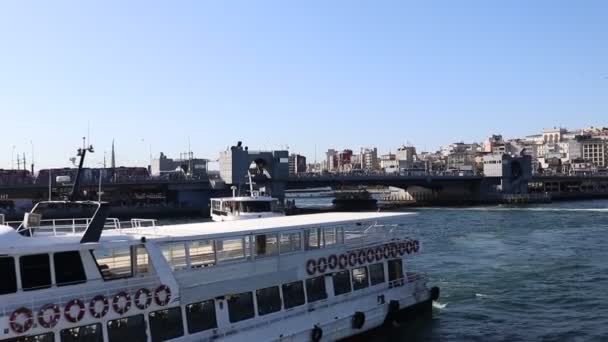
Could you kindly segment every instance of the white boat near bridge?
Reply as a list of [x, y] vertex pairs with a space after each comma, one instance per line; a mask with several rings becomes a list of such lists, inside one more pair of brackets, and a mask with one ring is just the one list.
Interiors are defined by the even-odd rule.
[[80, 202], [76, 204], [92, 208], [93, 217], [82, 221], [45, 221], [35, 213], [45, 206], [74, 204], [67, 202], [44, 202], [37, 205], [30, 217], [16, 229], [7, 225], [0, 226], [0, 341], [72, 342], [79, 341], [249, 341], [332, 341], [358, 335], [413, 311], [431, 312], [431, 301], [439, 296], [438, 288], [429, 289], [425, 275], [409, 271], [408, 261], [422, 250], [418, 240], [404, 236], [401, 229], [390, 222], [406, 214], [388, 213], [334, 213], [264, 218], [260, 219], [158, 226], [152, 221], [134, 220], [128, 228], [116, 220], [106, 219], [104, 205], [96, 202]]

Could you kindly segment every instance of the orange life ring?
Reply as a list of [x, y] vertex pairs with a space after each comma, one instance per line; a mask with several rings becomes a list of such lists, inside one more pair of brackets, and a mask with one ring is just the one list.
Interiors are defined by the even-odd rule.
[[412, 247], [413, 249], [412, 243], [411, 241], [407, 241], [406, 246], [406, 248], [407, 254], [411, 254], [412, 252]]
[[[131, 307], [131, 298], [129, 294], [123, 291], [122, 291], [118, 293], [113, 297], [112, 306], [115, 312], [121, 315], [122, 315], [129, 311]], [[124, 299], [123, 303], [121, 306], [120, 303], [121, 299]]]
[[[50, 329], [54, 327], [58, 322], [60, 318], [61, 311], [58, 305], [54, 304], [45, 304], [38, 312], [38, 321], [41, 326], [45, 328]], [[49, 317], [45, 314], [50, 310], [52, 310], [52, 313]]]
[[306, 264], [306, 269], [308, 274], [312, 276], [313, 275], [316, 273], [317, 269], [317, 267], [316, 260], [312, 259], [309, 259]]
[[364, 265], [366, 261], [366, 252], [364, 250], [360, 250], [362, 251], [359, 251], [357, 260], [360, 265]]
[[357, 261], [357, 257], [356, 253], [352, 252], [351, 252], [348, 257], [348, 264], [352, 267], [354, 267], [355, 266]]
[[348, 256], [345, 254], [341, 254], [338, 258], [338, 265], [340, 269], [345, 269], [348, 263]]
[[375, 252], [375, 257], [376, 261], [381, 261], [383, 257], [383, 252], [381, 247], [376, 247]]
[[374, 251], [371, 247], [370, 249], [368, 249], [366, 254], [367, 256], [367, 261], [368, 263], [372, 263], [374, 260]]
[[395, 243], [391, 243], [389, 246], [390, 252], [391, 257], [393, 258], [397, 257], [398, 253], [398, 249], [396, 244]]
[[413, 247], [413, 251], [417, 253], [419, 251], [420, 247], [419, 241], [418, 240], [414, 240], [413, 245], [414, 245]]
[[[96, 295], [98, 296], [93, 297], [89, 303], [89, 311], [92, 316], [98, 319], [102, 318], [108, 313], [109, 309], [109, 302], [107, 298], [105, 296], [101, 295]], [[103, 306], [101, 307], [101, 311], [97, 311], [97, 303], [98, 303], [101, 302]]]
[[402, 256], [406, 253], [406, 244], [405, 242], [401, 242], [398, 247], [399, 255]]
[[[29, 309], [24, 307], [20, 307], [13, 312], [10, 317], [9, 321], [11, 329], [15, 332], [19, 334], [26, 332], [33, 327], [34, 321], [32, 315], [32, 311]], [[19, 318], [25, 318], [23, 320]]]
[[[64, 311], [64, 315], [67, 320], [72, 323], [75, 323], [80, 321], [84, 317], [85, 311], [85, 307], [83, 302], [79, 299], [73, 299], [65, 306]], [[73, 315], [72, 310], [73, 306], [78, 306], [78, 311], [75, 316]]]
[[[156, 304], [160, 306], [164, 306], [168, 304], [170, 302], [171, 296], [171, 292], [170, 288], [166, 285], [160, 285], [155, 291], [154, 297]], [[160, 296], [163, 291], [164, 293], [164, 299]]]
[[338, 265], [338, 257], [334, 254], [333, 254], [328, 257], [328, 266], [330, 270], [334, 270]]
[[318, 272], [323, 273], [327, 270], [327, 259], [324, 257], [322, 257], [318, 259], [317, 264], [317, 268]]
[[[146, 309], [150, 306], [152, 302], [152, 298], [151, 291], [146, 288], [140, 288], [136, 293], [134, 297], [134, 303], [137, 308], [141, 310], [145, 310]], [[143, 295], [145, 295], [145, 300], [142, 304], [141, 297]]]

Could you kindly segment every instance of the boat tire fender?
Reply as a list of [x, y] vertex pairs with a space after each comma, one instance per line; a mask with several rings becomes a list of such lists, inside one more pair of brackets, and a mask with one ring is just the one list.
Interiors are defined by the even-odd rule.
[[328, 257], [328, 261], [327, 263], [330, 270], [335, 270], [338, 265], [338, 257], [334, 254], [333, 254]]
[[437, 301], [439, 299], [440, 295], [440, 288], [435, 286], [436, 287], [432, 287], [430, 291], [430, 296], [433, 301]]
[[318, 342], [322, 339], [323, 335], [323, 331], [319, 326], [315, 325], [311, 332], [311, 340], [314, 342]]
[[317, 268], [318, 272], [323, 273], [327, 270], [327, 265], [328, 267], [327, 259], [324, 257], [320, 257], [317, 263]]
[[364, 326], [366, 317], [365, 318], [365, 314], [362, 312], [358, 311], [357, 313], [356, 311], [352, 318], [352, 325], [353, 329], [360, 329]]

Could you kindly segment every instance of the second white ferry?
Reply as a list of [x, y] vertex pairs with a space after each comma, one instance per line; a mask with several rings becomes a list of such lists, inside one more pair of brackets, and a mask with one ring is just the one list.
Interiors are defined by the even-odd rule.
[[[439, 296], [439, 288], [428, 289], [425, 275], [410, 272], [409, 259], [421, 251], [420, 241], [404, 236], [400, 227], [388, 224], [406, 214], [386, 213], [335, 213], [265, 218], [261, 219], [144, 227], [141, 221], [133, 221], [128, 229], [116, 220], [107, 219], [105, 205], [95, 202], [49, 202], [39, 204], [19, 228], [0, 225], [0, 341], [66, 342], [87, 341], [99, 342], [190, 341], [333, 341], [360, 334], [412, 312], [431, 312], [431, 302]], [[45, 206], [88, 206], [94, 214], [90, 219], [62, 221], [40, 219]]]

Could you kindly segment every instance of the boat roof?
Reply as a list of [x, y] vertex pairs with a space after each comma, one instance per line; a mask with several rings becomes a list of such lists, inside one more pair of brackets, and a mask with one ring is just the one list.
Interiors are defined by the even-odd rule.
[[210, 200], [215, 201], [232, 201], [236, 202], [257, 201], [274, 201], [278, 199], [268, 196], [240, 196], [238, 197], [229, 197], [213, 198]]
[[[291, 216], [284, 216], [244, 220], [167, 225], [134, 229], [112, 230], [104, 230], [99, 243], [114, 243], [139, 241], [143, 237], [151, 241], [182, 241], [186, 239], [214, 239], [301, 229], [305, 227], [326, 226], [380, 220], [403, 217], [412, 213], [381, 213], [377, 212], [363, 213], [341, 213], [327, 213]], [[81, 234], [72, 234], [52, 236], [24, 237], [8, 226], [0, 226], [0, 255], [10, 251], [34, 248], [39, 251], [43, 249], [47, 251], [60, 250], [68, 245], [72, 246], [79, 245], [82, 250], [98, 243], [86, 244], [80, 244]]]

